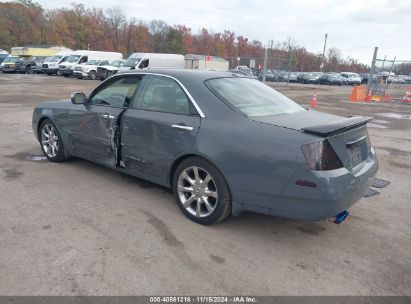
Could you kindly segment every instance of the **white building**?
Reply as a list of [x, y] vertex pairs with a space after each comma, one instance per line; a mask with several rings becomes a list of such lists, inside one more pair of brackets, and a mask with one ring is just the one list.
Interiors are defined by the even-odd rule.
[[229, 62], [226, 60], [220, 57], [216, 56], [198, 55], [194, 54], [188, 54], [184, 56], [185, 60], [185, 68], [188, 69], [208, 69], [225, 71], [229, 70]]

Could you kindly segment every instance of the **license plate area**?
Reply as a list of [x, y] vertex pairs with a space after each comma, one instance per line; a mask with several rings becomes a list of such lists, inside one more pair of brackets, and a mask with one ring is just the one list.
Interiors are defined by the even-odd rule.
[[367, 155], [367, 150], [368, 144], [367, 146], [366, 136], [365, 136], [353, 142], [349, 143], [346, 144], [347, 149], [350, 162], [351, 162], [351, 168], [355, 167], [361, 163], [366, 159]]

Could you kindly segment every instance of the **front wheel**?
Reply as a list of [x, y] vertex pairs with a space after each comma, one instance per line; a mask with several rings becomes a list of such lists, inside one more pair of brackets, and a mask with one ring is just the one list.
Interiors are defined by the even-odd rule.
[[89, 79], [94, 80], [96, 80], [97, 77], [96, 72], [92, 71], [89, 73]]
[[183, 161], [176, 169], [173, 180], [173, 190], [176, 201], [183, 212], [186, 216], [197, 223], [206, 225], [215, 223], [220, 221], [227, 217], [231, 214], [231, 195], [226, 181], [218, 169], [212, 164], [203, 158], [197, 157], [192, 157]]
[[62, 142], [61, 137], [56, 127], [50, 119], [45, 119], [42, 123], [39, 129], [39, 137], [42, 151], [49, 161], [56, 162], [60, 162], [66, 159], [65, 154], [64, 147]]

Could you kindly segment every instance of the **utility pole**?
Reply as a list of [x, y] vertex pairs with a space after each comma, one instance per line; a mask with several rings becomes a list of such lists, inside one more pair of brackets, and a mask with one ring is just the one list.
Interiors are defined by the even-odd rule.
[[320, 67], [322, 73], [323, 71], [324, 63], [326, 46], [328, 35], [326, 32], [325, 37], [324, 46], [322, 56], [322, 60], [321, 65]]
[[288, 54], [289, 55], [288, 62], [288, 73], [287, 82], [287, 86], [289, 85], [289, 81], [291, 69], [291, 61], [292, 57], [291, 50], [291, 46], [289, 43]]
[[375, 47], [371, 66], [370, 74], [369, 74], [367, 83], [366, 88], [366, 92], [368, 92], [371, 86], [371, 84], [373, 80], [374, 75], [376, 71], [375, 70], [376, 63], [378, 50], [378, 47]]
[[263, 77], [262, 79], [264, 83], [266, 80], [266, 75], [267, 65], [267, 61], [268, 53], [267, 46], [265, 46], [264, 51], [264, 60], [263, 73]]

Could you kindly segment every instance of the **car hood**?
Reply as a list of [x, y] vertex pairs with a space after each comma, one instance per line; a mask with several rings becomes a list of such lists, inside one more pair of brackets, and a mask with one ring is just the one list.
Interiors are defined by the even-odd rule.
[[255, 117], [249, 117], [254, 121], [258, 122], [286, 128], [290, 129], [299, 130], [316, 125], [328, 124], [346, 119], [346, 118], [339, 116], [331, 114], [320, 112], [313, 110], [302, 110], [297, 112], [276, 115]]

